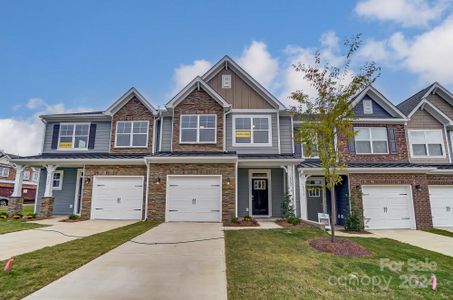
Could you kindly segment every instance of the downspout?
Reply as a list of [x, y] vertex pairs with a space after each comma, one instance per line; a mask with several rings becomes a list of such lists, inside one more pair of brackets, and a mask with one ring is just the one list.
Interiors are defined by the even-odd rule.
[[230, 106], [230, 109], [226, 112], [222, 115], [224, 115], [223, 130], [223, 151], [225, 152], [227, 151], [226, 142], [226, 137], [227, 133], [226, 129], [227, 115], [229, 115], [232, 111]]
[[147, 173], [146, 176], [146, 186], [145, 203], [145, 210], [144, 217], [143, 221], [146, 221], [148, 218], [148, 207], [149, 189], [149, 164], [146, 160], [146, 158], [144, 158], [144, 159], [146, 166]]

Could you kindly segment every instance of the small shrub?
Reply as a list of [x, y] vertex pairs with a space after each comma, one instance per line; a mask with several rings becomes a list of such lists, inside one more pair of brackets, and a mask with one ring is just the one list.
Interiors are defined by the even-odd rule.
[[15, 214], [11, 217], [16, 220], [23, 218], [22, 217], [24, 216], [22, 214], [18, 213], [19, 214]]
[[237, 217], [232, 217], [230, 220], [231, 223], [238, 223], [239, 222], [239, 218]]
[[7, 219], [7, 215], [0, 215], [0, 219]]
[[4, 217], [7, 218], [8, 216], [7, 212], [0, 212], [0, 218]]
[[346, 231], [354, 231], [359, 232], [363, 230], [364, 228], [363, 223], [362, 225], [361, 219], [358, 213], [354, 208], [346, 218], [345, 222], [345, 226], [344, 226]]
[[74, 214], [70, 214], [68, 217], [69, 220], [76, 220], [80, 217], [78, 215]]
[[289, 224], [296, 225], [300, 224], [300, 222], [301, 222], [299, 218], [295, 216], [288, 216], [290, 217], [286, 217], [288, 218], [286, 219]]
[[23, 218], [29, 219], [27, 220], [34, 219], [35, 219], [37, 215], [38, 214], [33, 213], [29, 213]]
[[244, 216], [243, 221], [246, 222], [252, 222], [252, 217], [247, 215], [248, 216]]
[[285, 194], [282, 201], [281, 206], [281, 213], [283, 218], [286, 219], [291, 216], [294, 216], [294, 209], [292, 200], [292, 196], [288, 194]]

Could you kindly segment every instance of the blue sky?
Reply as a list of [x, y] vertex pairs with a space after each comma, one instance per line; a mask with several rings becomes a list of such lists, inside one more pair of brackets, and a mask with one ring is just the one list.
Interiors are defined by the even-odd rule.
[[[291, 62], [309, 62], [314, 49], [321, 49], [326, 61], [334, 62], [341, 58], [339, 46], [344, 38], [356, 33], [363, 33], [364, 45], [357, 61], [375, 60], [384, 70], [376, 85], [392, 102], [399, 102], [436, 79], [448, 88], [453, 89], [453, 64], [447, 59], [453, 52], [453, 41], [452, 1], [404, 0], [323, 1], [149, 1], [3, 1], [0, 11], [0, 102], [0, 149], [24, 153], [29, 151], [40, 137], [35, 120], [38, 113], [61, 112], [89, 109], [104, 109], [130, 87], [135, 86], [156, 106], [163, 104], [192, 77], [202, 72], [225, 54], [230, 55], [277, 96], [284, 99], [292, 89], [306, 87], [295, 74], [290, 74]], [[33, 132], [30, 144], [25, 146], [18, 141], [6, 142], [1, 133], [12, 133]], [[440, 41], [433, 46], [429, 46], [431, 41]]]

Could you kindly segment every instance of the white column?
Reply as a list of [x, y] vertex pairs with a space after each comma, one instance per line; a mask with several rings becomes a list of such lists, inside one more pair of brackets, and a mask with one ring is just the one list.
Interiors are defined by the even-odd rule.
[[303, 174], [303, 170], [299, 170], [299, 179], [300, 199], [300, 203], [301, 209], [300, 207], [301, 214], [301, 218], [307, 220], [308, 218], [307, 208], [306, 189], [306, 185], [307, 175]]
[[25, 165], [16, 165], [15, 169], [16, 171], [15, 179], [14, 188], [13, 192], [11, 196], [14, 197], [21, 197], [22, 195], [22, 190], [23, 176], [23, 172], [26, 167]]
[[46, 168], [47, 172], [46, 177], [46, 184], [45, 188], [44, 197], [53, 197], [53, 179], [54, 173], [57, 168], [57, 166], [55, 165], [47, 165]]
[[296, 202], [295, 188], [294, 190], [295, 184], [294, 171], [294, 167], [293, 165], [289, 165], [285, 168], [287, 172], [287, 187], [288, 195], [290, 195], [292, 200], [292, 204], [294, 211], [295, 214], [296, 212]]

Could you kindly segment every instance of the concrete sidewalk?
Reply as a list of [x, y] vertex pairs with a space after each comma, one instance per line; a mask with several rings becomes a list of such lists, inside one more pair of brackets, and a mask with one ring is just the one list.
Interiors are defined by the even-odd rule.
[[415, 246], [436, 252], [449, 256], [453, 256], [453, 238], [418, 230], [368, 230], [379, 237], [392, 239]]
[[[159, 299], [227, 299], [226, 266], [222, 224], [214, 223], [164, 223], [133, 239], [138, 243], [128, 242], [63, 277], [31, 295], [25, 299]], [[139, 243], [157, 243], [165, 244], [152, 245]]]
[[4, 260], [14, 256], [30, 252], [49, 246], [51, 246], [98, 233], [135, 223], [136, 221], [102, 220], [91, 220], [76, 222], [59, 222], [60, 218], [53, 218], [48, 220], [34, 221], [34, 223], [46, 224], [51, 226], [34, 229], [19, 231], [0, 235], [0, 260]]

